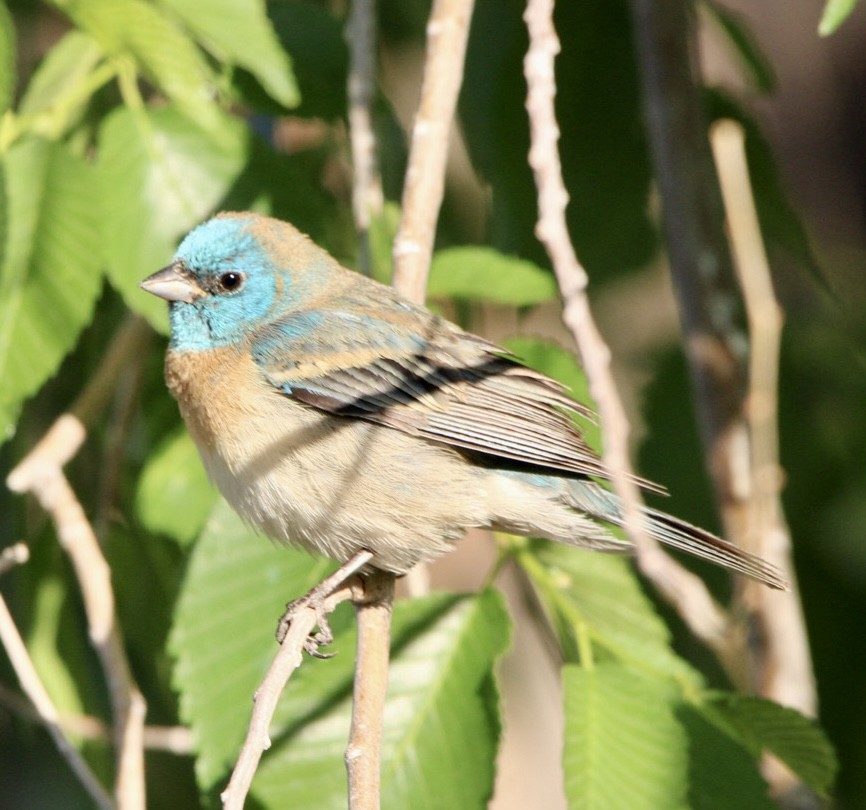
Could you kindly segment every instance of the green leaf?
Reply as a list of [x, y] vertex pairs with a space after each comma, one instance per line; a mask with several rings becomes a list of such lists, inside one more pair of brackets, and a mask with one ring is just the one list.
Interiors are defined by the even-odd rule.
[[291, 60], [282, 48], [268, 19], [263, 0], [160, 0], [162, 5], [178, 15], [209, 51], [220, 61], [238, 65], [250, 71], [273, 98], [286, 107], [294, 107], [300, 102], [300, 96], [292, 71]]
[[772, 92], [778, 83], [772, 66], [762, 52], [758, 43], [752, 34], [747, 21], [739, 14], [712, 0], [704, 0], [703, 6], [730, 42], [735, 54], [740, 60], [750, 75], [755, 87], [764, 94]]
[[527, 261], [505, 255], [492, 248], [476, 246], [450, 248], [438, 251], [433, 255], [427, 292], [430, 297], [451, 297], [470, 300], [490, 301], [495, 303], [517, 306], [530, 306], [556, 298], [558, 291], [556, 282], [551, 273]]
[[104, 247], [109, 277], [131, 308], [145, 316], [160, 330], [168, 331], [165, 303], [140, 290], [138, 284], [146, 276], [168, 263], [180, 238], [209, 214], [224, 197], [243, 167], [248, 147], [248, 135], [240, 121], [226, 117], [223, 121], [224, 142], [218, 143], [173, 107], [145, 111], [117, 110], [105, 121], [100, 132], [99, 170], [101, 183], [100, 197]]
[[180, 717], [192, 728], [197, 752], [196, 769], [199, 785], [210, 786], [222, 778], [235, 760], [249, 720], [252, 696], [277, 649], [273, 632], [287, 602], [305, 593], [334, 566], [291, 548], [279, 547], [247, 528], [222, 500], [216, 507], [193, 551], [178, 602], [168, 648], [176, 660], [173, 682], [180, 695]]
[[[495, 756], [500, 729], [491, 672], [508, 641], [508, 619], [499, 594], [489, 591], [466, 597], [440, 594], [395, 606], [390, 673], [382, 742], [382, 806], [388, 808], [411, 807], [415, 810], [485, 807], [492, 792]], [[343, 757], [349, 730], [355, 629], [338, 638], [334, 646], [341, 654], [328, 662], [306, 662], [289, 687], [278, 712], [281, 730], [271, 736], [279, 742], [264, 760], [253, 786], [254, 795], [265, 807], [338, 808], [346, 807], [346, 781]]]
[[592, 641], [603, 651], [647, 674], [673, 677], [690, 689], [700, 685], [700, 676], [671, 650], [669, 631], [642, 590], [629, 561], [621, 557], [573, 548], [545, 541], [535, 541], [530, 548], [518, 555], [518, 562], [526, 570], [565, 641], [567, 654], [576, 657], [574, 634], [577, 625], [585, 626]]
[[675, 699], [670, 685], [655, 679], [649, 679], [618, 665], [607, 663], [588, 668], [569, 665], [563, 668], [565, 727], [563, 762], [565, 774], [565, 789], [569, 807], [584, 810], [657, 810], [663, 808], [674, 810], [685, 807], [688, 757], [686, 735], [674, 713], [672, 704]]
[[677, 716], [687, 732], [689, 745], [689, 807], [693, 810], [775, 810], [777, 806], [769, 797], [768, 786], [760, 774], [755, 758], [742, 744], [705, 719], [695, 707], [685, 704], [678, 707]]
[[73, 348], [82, 329], [89, 323], [102, 281], [97, 210], [93, 204], [94, 170], [59, 145], [30, 137], [16, 142], [2, 159], [6, 178], [7, 228], [0, 285], [0, 441], [9, 436], [23, 400], [36, 392], [55, 371], [65, 355]]
[[[575, 354], [556, 344], [546, 340], [536, 338], [519, 336], [504, 341], [504, 346], [516, 356], [522, 363], [547, 375], [566, 386], [570, 395], [582, 404], [594, 407], [586, 376]], [[600, 425], [581, 418], [579, 427], [588, 445], [599, 454], [602, 446]]]
[[818, 725], [795, 710], [755, 696], [727, 693], [717, 693], [711, 696], [705, 707], [707, 717], [729, 732], [733, 731], [737, 737], [757, 757], [764, 749], [774, 754], [802, 779], [804, 783], [825, 797], [836, 778], [837, 761], [831, 745]]
[[[77, 97], [75, 91], [84, 81], [103, 57], [102, 51], [94, 39], [81, 31], [69, 31], [46, 55], [28, 84], [19, 108], [22, 115], [36, 115], [47, 112], [54, 118], [70, 118], [74, 112], [69, 107], [82, 108], [88, 97]], [[57, 108], [52, 112], [51, 107]]]
[[194, 42], [158, 8], [142, 0], [53, 0], [81, 28], [92, 36], [110, 57], [129, 61], [186, 115], [217, 138], [221, 137], [222, 116], [212, 99], [216, 86], [215, 74]]
[[819, 35], [824, 36], [828, 36], [835, 32], [856, 7], [858, 0], [827, 0], [819, 25], [818, 30]]
[[[488, 592], [470, 597], [440, 595], [395, 606], [391, 667], [383, 746], [383, 793], [386, 807], [478, 807], [492, 790], [493, 764], [499, 728], [491, 688], [491, 668], [507, 644], [509, 623], [497, 593]], [[224, 503], [219, 503], [193, 552], [178, 604], [169, 647], [177, 662], [173, 681], [180, 694], [180, 716], [194, 731], [198, 781], [203, 790], [221, 789], [234, 762], [249, 720], [252, 696], [275, 653], [274, 627], [285, 603], [304, 594], [334, 566], [289, 548], [278, 548], [248, 530]], [[273, 745], [262, 762], [252, 789], [264, 806], [346, 807], [344, 754], [347, 738], [354, 663], [355, 633], [349, 610], [331, 620], [336, 638], [330, 649], [337, 657], [327, 660], [306, 660], [290, 681], [271, 730]], [[421, 787], [441, 781], [453, 782], [433, 793]]]
[[4, 2], [0, 2], [0, 117], [4, 114], [11, 104], [13, 99], [16, 82], [16, 39], [13, 19]]
[[141, 474], [136, 495], [136, 506], [139, 517], [146, 528], [152, 532], [167, 534], [183, 544], [190, 542], [197, 536], [211, 511], [217, 496], [205, 473], [197, 449], [186, 431], [181, 430], [164, 440], [151, 455]]

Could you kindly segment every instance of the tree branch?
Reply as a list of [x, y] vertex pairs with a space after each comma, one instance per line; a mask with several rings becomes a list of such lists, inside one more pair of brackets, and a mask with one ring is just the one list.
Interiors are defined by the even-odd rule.
[[378, 810], [380, 803], [380, 755], [384, 707], [387, 690], [390, 647], [390, 630], [395, 581], [394, 574], [377, 571], [364, 578], [365, 598], [355, 602], [358, 625], [358, 646], [356, 660], [351, 731], [345, 757], [349, 780], [349, 810]]
[[[782, 473], [778, 449], [778, 371], [783, 316], [775, 296], [751, 189], [742, 127], [732, 120], [721, 121], [711, 129], [711, 140], [723, 196], [731, 242], [747, 314], [751, 342], [749, 364], [749, 389], [745, 415], [751, 443], [741, 449], [743, 466], [748, 467], [747, 520], [742, 540], [744, 547], [776, 565], [792, 584], [791, 591], [771, 594], [753, 582], [743, 583], [740, 593], [754, 624], [761, 629], [750, 646], [753, 688], [761, 695], [815, 717], [817, 700], [809, 646], [791, 558], [791, 541], [781, 502]], [[798, 780], [787, 770], [770, 765], [767, 777], [778, 794], [795, 786]]]
[[[32, 703], [37, 717], [49, 733], [59, 751], [97, 806], [103, 810], [113, 810], [113, 803], [101, 784], [79, 752], [67, 738], [61, 725], [59, 714], [36, 670], [4, 599], [0, 595], [0, 638], [12, 664], [22, 689]], [[17, 543], [13, 548], [4, 550], [3, 557], [4, 570], [18, 562], [25, 562], [28, 556], [26, 546]]]
[[394, 287], [416, 302], [423, 302], [440, 206], [443, 197], [445, 168], [453, 118], [463, 74], [464, 59], [474, 0], [434, 0], [427, 28], [427, 48], [420, 100], [412, 130], [410, 153], [403, 193], [401, 222], [393, 247]]
[[528, 92], [526, 105], [529, 116], [531, 141], [529, 160], [534, 172], [538, 191], [539, 219], [536, 232], [551, 259], [564, 303], [563, 320], [575, 339], [599, 413], [605, 439], [604, 462], [611, 471], [614, 489], [622, 501], [626, 528], [635, 545], [639, 567], [677, 611], [693, 632], [713, 649], [727, 666], [733, 666], [728, 618], [722, 608], [715, 603], [701, 580], [668, 556], [643, 529], [640, 493], [632, 475], [628, 449], [628, 423], [609, 369], [610, 353], [594, 324], [586, 293], [588, 278], [576, 255], [568, 233], [565, 216], [568, 194], [563, 183], [558, 148], [559, 131], [554, 110], [555, 86], [554, 59], [559, 50], [559, 42], [552, 22], [553, 0], [529, 0], [524, 17], [529, 31], [530, 45], [524, 63]]
[[375, 0], [352, 0], [345, 36], [349, 46], [350, 63], [348, 81], [348, 120], [353, 169], [352, 207], [359, 240], [359, 269], [366, 275], [370, 275], [372, 262], [370, 253], [369, 232], [372, 217], [380, 213], [383, 207], [383, 193], [376, 152], [376, 142], [373, 125], [373, 103], [375, 95], [376, 37]]
[[221, 797], [224, 810], [242, 810], [248, 792], [263, 752], [270, 746], [269, 728], [280, 696], [291, 676], [302, 662], [302, 652], [307, 646], [311, 632], [323, 615], [331, 612], [341, 603], [350, 599], [363, 599], [356, 585], [350, 584], [338, 588], [322, 600], [320, 608], [311, 603], [296, 607], [278, 651], [261, 684], [254, 695], [254, 706], [246, 737], [228, 785]]
[[75, 456], [85, 439], [87, 427], [105, 407], [113, 393], [116, 381], [131, 356], [138, 352], [142, 336], [150, 333], [149, 329], [140, 318], [130, 316], [118, 330], [102, 363], [68, 413], [61, 415], [38, 443], [7, 477], [7, 487], [18, 493], [32, 492], [54, 522], [60, 544], [70, 557], [81, 590], [88, 622], [88, 632], [103, 669], [112, 705], [117, 772], [114, 792], [117, 806], [123, 810], [144, 810], [145, 800], [142, 731], [146, 705], [132, 677], [116, 619], [110, 572], [92, 527], [61, 468]]

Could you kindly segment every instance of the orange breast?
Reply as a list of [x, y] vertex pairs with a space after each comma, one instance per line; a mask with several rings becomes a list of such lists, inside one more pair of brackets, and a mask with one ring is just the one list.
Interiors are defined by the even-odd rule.
[[227, 433], [243, 426], [257, 398], [262, 396], [267, 386], [254, 362], [247, 352], [229, 348], [222, 348], [204, 352], [177, 352], [170, 349], [166, 356], [165, 373], [167, 386], [179, 404], [182, 415], [193, 438], [200, 447], [214, 449], [220, 445]]

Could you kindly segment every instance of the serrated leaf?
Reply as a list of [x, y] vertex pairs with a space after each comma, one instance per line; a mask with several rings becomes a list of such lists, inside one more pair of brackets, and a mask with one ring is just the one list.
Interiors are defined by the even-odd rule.
[[449, 297], [490, 302], [516, 306], [530, 306], [554, 299], [557, 295], [557, 284], [551, 273], [530, 262], [503, 254], [493, 248], [478, 246], [468, 246], [443, 249], [435, 253], [432, 260], [427, 292], [429, 296]]
[[[531, 337], [518, 336], [510, 338], [503, 342], [504, 347], [511, 351], [522, 363], [547, 375], [568, 387], [569, 394], [575, 399], [585, 405], [594, 408], [594, 402], [591, 396], [586, 376], [575, 354], [550, 341]], [[600, 425], [581, 418], [579, 426], [588, 445], [600, 454], [602, 446]]]
[[104, 254], [107, 260], [109, 278], [131, 308], [140, 313], [163, 332], [168, 331], [165, 302], [138, 289], [139, 281], [169, 262], [179, 238], [208, 215], [221, 200], [243, 168], [248, 148], [248, 136], [241, 122], [227, 117], [223, 119], [223, 140], [218, 143], [173, 107], [143, 111], [120, 109], [107, 118], [101, 129], [99, 161], [101, 214], [103, 223]]
[[218, 60], [243, 67], [250, 71], [273, 98], [286, 107], [294, 107], [299, 103], [300, 97], [288, 54], [282, 49], [266, 14], [265, 3], [260, 0], [161, 0], [161, 4], [178, 15], [203, 44]]
[[533, 543], [529, 550], [518, 555], [518, 561], [525, 569], [538, 589], [544, 602], [573, 654], [575, 641], [571, 636], [577, 623], [585, 625], [592, 641], [619, 659], [648, 674], [669, 676], [693, 685], [700, 684], [700, 676], [671, 650], [669, 631], [642, 590], [628, 560], [621, 557], [581, 550], [543, 541]]
[[16, 66], [15, 62], [16, 48], [16, 39], [13, 19], [4, 2], [0, 2], [0, 116], [2, 116], [10, 106], [14, 95], [16, 80]]
[[675, 699], [670, 685], [656, 679], [646, 678], [624, 667], [609, 662], [589, 668], [567, 665], [563, 670], [565, 729], [563, 760], [568, 807], [584, 810], [652, 810], [685, 808], [688, 754], [686, 736], [672, 709]]
[[[391, 808], [411, 807], [415, 810], [485, 807], [493, 789], [493, 768], [499, 733], [498, 713], [490, 689], [492, 667], [508, 643], [508, 619], [498, 593], [490, 591], [467, 597], [440, 594], [395, 606], [391, 663], [382, 742], [382, 807]], [[264, 761], [253, 785], [253, 794], [265, 807], [338, 808], [346, 807], [346, 781], [343, 757], [350, 723], [354, 629], [334, 643], [342, 655], [319, 666], [302, 669], [285, 696], [278, 714], [284, 731], [273, 736], [280, 741]]]
[[749, 73], [756, 88], [763, 93], [771, 93], [778, 84], [772, 66], [762, 52], [745, 19], [740, 15], [713, 0], [705, 0], [703, 5], [729, 41], [735, 53]]
[[198, 542], [194, 547], [179, 598], [168, 647], [176, 662], [172, 680], [180, 696], [180, 716], [192, 729], [197, 753], [196, 772], [200, 785], [211, 786], [226, 773], [236, 757], [249, 720], [252, 696], [275, 652], [274, 629], [286, 603], [305, 593], [334, 566], [291, 548], [279, 547], [246, 527], [222, 500], [215, 508]]
[[818, 33], [822, 36], [828, 36], [836, 31], [856, 7], [858, 0], [827, 0], [818, 28]]
[[166, 534], [183, 544], [190, 542], [197, 536], [211, 511], [218, 494], [208, 480], [196, 448], [186, 431], [179, 431], [166, 439], [154, 450], [141, 474], [136, 495], [136, 506], [139, 517], [146, 528], [152, 532]]
[[689, 807], [693, 810], [775, 810], [776, 804], [770, 799], [768, 787], [760, 774], [756, 760], [747, 749], [704, 718], [694, 706], [682, 705], [677, 710], [677, 716], [688, 734], [689, 750]]
[[6, 180], [6, 236], [0, 280], [0, 402], [0, 441], [9, 436], [22, 402], [38, 390], [55, 371], [64, 357], [74, 346], [82, 329], [89, 323], [102, 280], [97, 210], [92, 206], [93, 170], [61, 145], [29, 137], [14, 144], [2, 159]]
[[92, 36], [111, 57], [129, 60], [186, 115], [217, 138], [221, 137], [222, 116], [212, 99], [215, 92], [215, 75], [195, 43], [157, 7], [141, 0], [55, 0], [56, 4], [81, 28]]
[[833, 748], [818, 725], [795, 710], [756, 696], [728, 693], [717, 693], [707, 702], [705, 714], [712, 721], [719, 722], [725, 730], [733, 730], [739, 739], [757, 756], [764, 750], [770, 751], [787, 765], [810, 787], [820, 794], [826, 796], [835, 779], [838, 765]]
[[89, 95], [76, 96], [75, 91], [86, 79], [103, 57], [102, 49], [91, 37], [80, 31], [74, 30], [67, 33], [48, 53], [30, 80], [19, 107], [22, 116], [35, 116], [30, 129], [51, 138], [56, 137], [68, 127], [69, 123], [80, 115], [89, 99]]

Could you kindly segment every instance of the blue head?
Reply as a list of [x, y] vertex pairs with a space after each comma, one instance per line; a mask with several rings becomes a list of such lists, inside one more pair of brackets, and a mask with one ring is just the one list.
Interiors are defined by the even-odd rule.
[[286, 312], [298, 307], [324, 283], [336, 263], [289, 224], [258, 215], [229, 213], [217, 216], [192, 230], [181, 243], [171, 264], [142, 282], [142, 288], [169, 301], [173, 348], [181, 350], [200, 350], [231, 345], [240, 341], [254, 329]]

